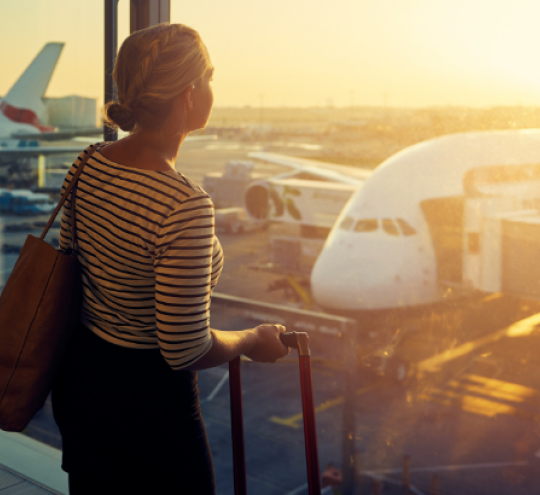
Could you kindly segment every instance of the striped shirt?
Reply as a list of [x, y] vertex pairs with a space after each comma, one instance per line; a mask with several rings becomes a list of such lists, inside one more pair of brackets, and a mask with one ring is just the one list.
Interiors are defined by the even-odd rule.
[[[199, 186], [175, 170], [165, 171], [144, 170], [111, 162], [96, 151], [86, 164], [78, 180], [76, 210], [77, 252], [82, 274], [83, 296], [80, 318], [87, 328], [107, 341], [124, 347], [144, 349], [159, 348], [162, 355], [173, 369], [180, 369], [195, 362], [210, 349], [212, 341], [209, 325], [209, 310], [211, 293], [223, 268], [223, 254], [221, 246], [214, 234], [214, 215], [212, 200]], [[65, 251], [71, 247], [71, 194], [64, 204], [60, 235], [60, 250]], [[93, 149], [93, 144], [81, 153], [67, 174], [62, 188], [64, 192], [83, 157]]]

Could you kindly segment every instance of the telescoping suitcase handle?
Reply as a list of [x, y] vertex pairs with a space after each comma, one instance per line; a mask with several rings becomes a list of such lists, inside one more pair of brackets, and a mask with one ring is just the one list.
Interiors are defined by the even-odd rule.
[[[309, 495], [321, 495], [321, 483], [319, 467], [313, 390], [310, 353], [308, 344], [309, 338], [306, 332], [285, 332], [280, 334], [280, 341], [288, 347], [297, 349], [299, 353], [299, 359], [305, 439], [306, 460], [308, 476]], [[238, 357], [229, 363], [230, 399], [233, 449], [235, 495], [247, 495], [245, 456], [245, 447], [243, 425], [243, 415], [240, 366], [240, 358]]]

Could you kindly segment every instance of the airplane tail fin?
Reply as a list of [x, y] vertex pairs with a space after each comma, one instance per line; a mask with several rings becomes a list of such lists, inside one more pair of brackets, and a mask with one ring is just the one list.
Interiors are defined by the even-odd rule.
[[45, 45], [41, 51], [35, 58], [9, 91], [2, 101], [16, 108], [30, 110], [36, 114], [41, 121], [44, 116], [44, 105], [42, 100], [56, 66], [65, 43], [53, 42]]

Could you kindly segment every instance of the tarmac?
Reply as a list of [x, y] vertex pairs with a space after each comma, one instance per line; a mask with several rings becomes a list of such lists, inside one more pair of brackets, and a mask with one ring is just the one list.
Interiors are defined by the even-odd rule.
[[[379, 376], [370, 369], [359, 365], [355, 375], [355, 440], [359, 467], [356, 495], [376, 493], [379, 485], [380, 493], [526, 495], [540, 493], [540, 362], [540, 340], [536, 330], [515, 337], [495, 338], [497, 320], [491, 321], [487, 311], [482, 317], [490, 323], [484, 329], [471, 324], [471, 339], [485, 339], [481, 347], [459, 359], [444, 361], [436, 380], [423, 380], [401, 383]], [[294, 350], [289, 357], [273, 365], [242, 361], [242, 382], [249, 493], [259, 495], [307, 495], [298, 364]], [[67, 493], [65, 477], [59, 470], [60, 440], [48, 402], [30, 424], [24, 435], [0, 433], [0, 494]], [[225, 253], [225, 269], [215, 291], [242, 297], [291, 306], [302, 306], [285, 290], [268, 291], [268, 286], [284, 275], [253, 271], [249, 266], [267, 261], [268, 231], [246, 234], [219, 234]], [[313, 350], [313, 373], [320, 465], [323, 472], [330, 464], [340, 469], [342, 458], [342, 436], [345, 371], [341, 362], [326, 354], [324, 346]], [[227, 365], [199, 372], [201, 405], [213, 454], [219, 495], [233, 495], [232, 456]], [[221, 171], [227, 159], [245, 159], [246, 148], [260, 145], [217, 141], [222, 149], [208, 149], [206, 144], [186, 146], [179, 158], [179, 167], [190, 177], [199, 182], [206, 171]], [[214, 305], [211, 316], [212, 326], [223, 330], [249, 328], [259, 322], [223, 305]], [[16, 252], [1, 255], [0, 275], [4, 281], [16, 260]], [[2, 243], [17, 244], [24, 240], [26, 232], [13, 233], [1, 232]], [[19, 219], [4, 217], [0, 223], [10, 223]], [[18, 451], [23, 452], [21, 461], [16, 461]], [[39, 462], [29, 455], [37, 451]], [[268, 174], [276, 172], [269, 168], [265, 169]], [[42, 473], [37, 469], [43, 463]]]

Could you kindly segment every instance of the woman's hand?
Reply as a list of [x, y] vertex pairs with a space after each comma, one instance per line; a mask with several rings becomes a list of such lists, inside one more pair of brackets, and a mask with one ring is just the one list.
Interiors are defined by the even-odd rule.
[[263, 324], [265, 325], [260, 325], [253, 329], [256, 337], [255, 343], [249, 351], [244, 353], [249, 358], [257, 362], [265, 362], [272, 363], [285, 356], [290, 353], [290, 349], [281, 343], [279, 336], [282, 333], [286, 331], [284, 325], [274, 324]]
[[279, 338], [280, 334], [285, 331], [285, 327], [281, 325], [264, 324], [252, 329], [237, 331], [223, 331], [212, 329], [212, 346], [200, 359], [183, 369], [190, 370], [201, 370], [217, 366], [227, 362], [242, 354], [257, 362], [274, 362], [280, 358], [289, 354], [290, 350], [286, 346], [282, 344]]

